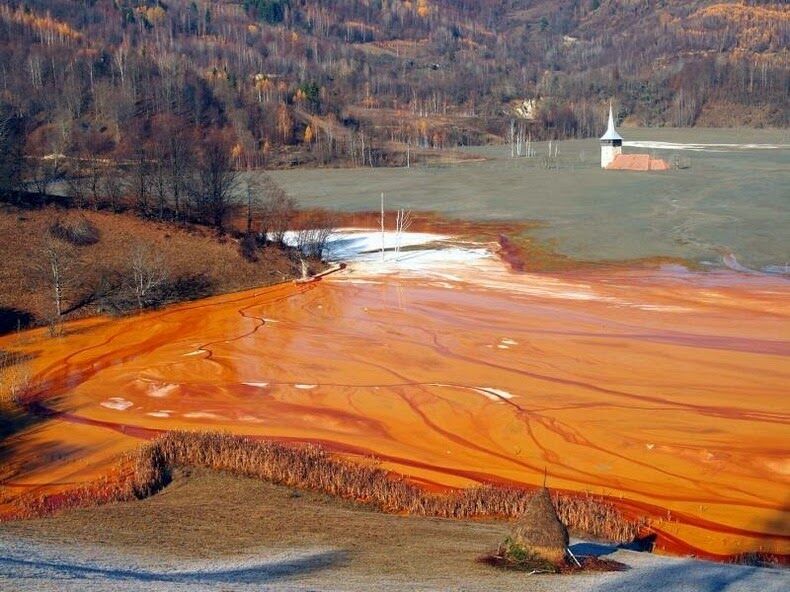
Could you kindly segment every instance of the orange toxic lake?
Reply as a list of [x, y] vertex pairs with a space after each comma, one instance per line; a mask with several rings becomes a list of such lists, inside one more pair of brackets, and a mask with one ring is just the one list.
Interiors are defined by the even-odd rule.
[[0, 338], [0, 349], [28, 353], [33, 397], [56, 414], [10, 439], [4, 459], [2, 491], [6, 504], [19, 494], [62, 490], [103, 475], [121, 453], [166, 429], [219, 430], [286, 441], [317, 442], [343, 455], [377, 457], [385, 467], [434, 489], [493, 483], [535, 486], [546, 478], [555, 489], [608, 495], [629, 513], [648, 515], [659, 537], [658, 550], [719, 556], [754, 550], [790, 554], [790, 456], [788, 452], [790, 296], [786, 280], [721, 272], [698, 274], [679, 269], [578, 271], [551, 275], [517, 274], [488, 259], [444, 274], [370, 274], [352, 267], [315, 283], [282, 285], [175, 306], [131, 318], [86, 320], [68, 324], [63, 338], [51, 339], [44, 329]]

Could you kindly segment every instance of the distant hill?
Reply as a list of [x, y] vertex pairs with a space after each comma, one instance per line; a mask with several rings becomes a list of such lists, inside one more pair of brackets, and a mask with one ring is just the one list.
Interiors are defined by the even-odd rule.
[[27, 155], [105, 156], [119, 160], [167, 130], [189, 131], [194, 139], [218, 129], [232, 138], [237, 166], [288, 166], [304, 163], [399, 163], [408, 146], [418, 149], [502, 140], [508, 136], [512, 117], [533, 138], [590, 136], [600, 132], [606, 105], [613, 98], [620, 118], [641, 125], [788, 126], [790, 8], [783, 2], [722, 2], [666, 0], [165, 0], [27, 0], [0, 4], [0, 102], [22, 122]]

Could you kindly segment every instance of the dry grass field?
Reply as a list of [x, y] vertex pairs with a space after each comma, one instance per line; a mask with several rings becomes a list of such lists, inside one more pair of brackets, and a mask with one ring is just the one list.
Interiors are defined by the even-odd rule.
[[[182, 227], [141, 219], [132, 215], [90, 211], [63, 210], [53, 207], [27, 211], [4, 205], [0, 210], [0, 296], [0, 333], [27, 326], [45, 324], [55, 313], [45, 248], [50, 242], [64, 254], [63, 274], [64, 278], [63, 309], [65, 319], [89, 316], [101, 311], [102, 303], [95, 295], [105, 286], [126, 287], [133, 281], [130, 269], [134, 252], [141, 249], [154, 259], [159, 258], [166, 277], [167, 292], [166, 301], [184, 300], [280, 282], [297, 274], [299, 265], [277, 247], [261, 250], [257, 263], [241, 257], [238, 241], [226, 236], [218, 238], [212, 230], [196, 226]], [[98, 230], [98, 242], [78, 247], [49, 237], [49, 228], [58, 221], [66, 225], [73, 224], [84, 218]]]
[[465, 521], [381, 514], [332, 497], [217, 472], [198, 470], [177, 473], [173, 482], [159, 494], [145, 500], [67, 512], [54, 518], [0, 523], [0, 589], [48, 591], [167, 590], [279, 590], [434, 590], [564, 592], [586, 590], [621, 592], [628, 590], [694, 592], [715, 590], [777, 592], [788, 582], [782, 571], [657, 557], [593, 544], [574, 544], [576, 553], [608, 553], [632, 567], [623, 573], [596, 573], [573, 576], [530, 576], [521, 572], [505, 571], [478, 562], [477, 557], [494, 548], [510, 530], [506, 522]]

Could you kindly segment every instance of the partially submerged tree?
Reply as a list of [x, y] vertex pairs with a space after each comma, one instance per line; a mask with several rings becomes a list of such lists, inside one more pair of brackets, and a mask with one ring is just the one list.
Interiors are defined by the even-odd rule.
[[410, 210], [399, 209], [396, 214], [396, 234], [395, 257], [397, 261], [399, 256], [402, 242], [403, 235], [411, 226], [413, 222]]
[[267, 174], [262, 174], [259, 179], [262, 199], [261, 208], [261, 226], [260, 231], [264, 238], [283, 247], [286, 234], [292, 224], [296, 210], [296, 202]]
[[329, 238], [334, 230], [334, 221], [332, 216], [327, 212], [317, 211], [309, 214], [302, 221], [302, 228], [296, 231], [296, 246], [301, 255], [308, 259], [320, 259], [322, 256]]

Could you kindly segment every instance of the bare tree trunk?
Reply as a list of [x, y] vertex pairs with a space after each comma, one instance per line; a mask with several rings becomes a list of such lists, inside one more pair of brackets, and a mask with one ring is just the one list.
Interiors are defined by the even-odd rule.
[[384, 259], [385, 237], [384, 224], [384, 194], [382, 191], [381, 196], [381, 212], [380, 216], [381, 236], [381, 260], [383, 263]]
[[249, 236], [252, 230], [252, 189], [248, 181], [246, 189], [247, 189], [247, 227], [246, 232]]

